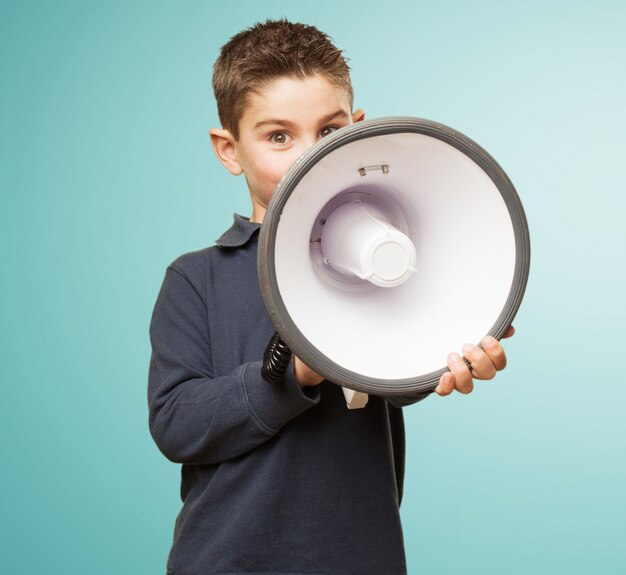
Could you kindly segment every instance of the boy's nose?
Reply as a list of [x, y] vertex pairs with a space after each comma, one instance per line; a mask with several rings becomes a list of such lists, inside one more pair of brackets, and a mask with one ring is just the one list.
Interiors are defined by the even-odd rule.
[[306, 138], [304, 142], [304, 145], [302, 151], [303, 152], [312, 146], [317, 142], [317, 139], [315, 138]]
[[305, 138], [306, 143], [306, 147], [307, 149], [317, 143], [321, 138], [319, 132], [315, 131], [311, 131], [311, 133], [308, 133]]

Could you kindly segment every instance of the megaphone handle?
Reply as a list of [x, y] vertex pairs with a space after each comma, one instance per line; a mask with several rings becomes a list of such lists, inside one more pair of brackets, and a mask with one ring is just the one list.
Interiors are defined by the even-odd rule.
[[367, 405], [369, 397], [367, 393], [357, 391], [343, 387], [342, 388], [343, 394], [346, 401], [347, 409], [358, 409], [363, 408]]
[[283, 381], [291, 359], [292, 352], [276, 331], [271, 338], [264, 353], [261, 374], [264, 379], [270, 383], [279, 383]]

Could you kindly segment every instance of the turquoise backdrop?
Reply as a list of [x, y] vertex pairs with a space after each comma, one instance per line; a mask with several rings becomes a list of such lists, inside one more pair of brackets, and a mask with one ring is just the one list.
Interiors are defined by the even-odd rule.
[[[245, 181], [229, 176], [212, 155], [207, 130], [218, 123], [209, 78], [219, 47], [233, 34], [265, 17], [285, 17], [314, 24], [330, 34], [351, 60], [357, 105], [370, 117], [413, 114], [448, 124], [476, 140], [496, 158], [515, 183], [527, 212], [533, 248], [530, 283], [516, 322], [518, 334], [506, 343], [510, 367], [493, 381], [479, 384], [471, 396], [433, 397], [406, 410], [408, 440], [406, 494], [402, 509], [410, 574], [620, 574], [626, 572], [626, 500], [624, 346], [626, 139], [626, 4], [622, 1], [325, 1], [9, 1], [0, 2], [1, 360], [0, 438], [1, 466], [0, 572], [8, 574], [163, 574], [179, 503], [179, 467], [162, 457], [148, 433], [146, 391], [149, 317], [167, 265], [180, 254], [210, 245], [230, 223], [233, 212], [250, 213]], [[461, 257], [480, 257], [480, 250], [470, 246]]]

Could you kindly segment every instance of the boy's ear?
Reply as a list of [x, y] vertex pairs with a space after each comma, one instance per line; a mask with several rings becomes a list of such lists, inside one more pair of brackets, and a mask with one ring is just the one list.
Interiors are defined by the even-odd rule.
[[365, 113], [363, 109], [357, 109], [354, 113], [353, 111], [352, 118], [353, 122], [359, 122], [364, 120], [365, 118]]
[[239, 161], [235, 143], [235, 139], [229, 130], [223, 129], [211, 128], [209, 132], [211, 139], [213, 150], [220, 161], [232, 175], [240, 175], [243, 171]]

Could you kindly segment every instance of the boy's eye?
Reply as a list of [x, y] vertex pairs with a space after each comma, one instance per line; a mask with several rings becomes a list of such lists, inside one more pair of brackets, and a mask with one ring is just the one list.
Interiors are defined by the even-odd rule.
[[336, 126], [326, 126], [320, 130], [319, 134], [322, 138], [330, 134], [335, 131], [340, 127]]
[[288, 137], [287, 133], [283, 132], [275, 132], [271, 134], [269, 138], [272, 143], [279, 144], [283, 144], [287, 143], [288, 139]]

